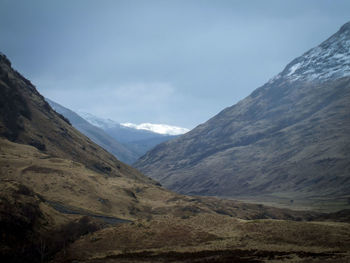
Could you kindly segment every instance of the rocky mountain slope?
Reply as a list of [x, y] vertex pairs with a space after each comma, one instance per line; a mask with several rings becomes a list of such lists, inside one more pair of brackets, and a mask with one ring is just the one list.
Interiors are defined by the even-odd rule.
[[100, 128], [93, 125], [87, 121], [71, 110], [49, 99], [45, 98], [45, 99], [55, 111], [61, 114], [70, 121], [71, 124], [78, 130], [89, 138], [94, 142], [100, 146], [105, 149], [119, 159], [119, 160], [128, 164], [131, 164], [137, 160], [140, 156], [137, 152], [133, 151], [120, 143], [107, 134], [105, 131]]
[[199, 195], [211, 195], [231, 197], [244, 197], [263, 200], [264, 195], [270, 201], [278, 198], [308, 200], [339, 201], [345, 205], [350, 195], [350, 23], [346, 23], [339, 31], [324, 42], [294, 60], [279, 74], [239, 103], [225, 109], [205, 123], [200, 125], [188, 133], [174, 140], [159, 145], [140, 159], [135, 166], [170, 189], [183, 193]]

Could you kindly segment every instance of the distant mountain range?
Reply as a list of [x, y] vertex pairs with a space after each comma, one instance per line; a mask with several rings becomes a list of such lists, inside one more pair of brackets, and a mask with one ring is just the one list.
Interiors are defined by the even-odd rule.
[[78, 114], [86, 120], [90, 122], [92, 124], [103, 129], [111, 129], [117, 127], [119, 128], [124, 127], [145, 131], [149, 131], [153, 133], [167, 135], [180, 135], [185, 133], [189, 131], [189, 129], [181, 127], [163, 124], [141, 123], [142, 124], [124, 123], [119, 123], [115, 121], [114, 120], [97, 117], [89, 113], [78, 111]]
[[159, 124], [144, 124], [138, 125], [127, 123], [129, 124], [121, 124], [115, 121], [108, 119], [100, 118], [88, 113], [79, 112], [79, 114], [47, 98], [46, 100], [54, 110], [61, 114], [71, 122], [73, 126], [88, 137], [93, 141], [114, 155], [120, 160], [126, 163], [131, 164], [148, 151], [158, 144], [176, 137], [176, 135], [188, 131], [187, 129], [174, 126]]
[[136, 153], [120, 143], [110, 136], [102, 129], [93, 125], [89, 122], [84, 119], [74, 112], [51, 100], [47, 98], [45, 99], [55, 111], [61, 114], [70, 121], [71, 124], [78, 130], [88, 137], [94, 142], [102, 147], [115, 156], [120, 160], [126, 163], [132, 163], [139, 157]]
[[147, 175], [159, 181], [168, 188], [183, 193], [199, 195], [212, 195], [228, 197], [247, 197], [262, 200], [262, 196], [277, 198], [320, 200], [341, 200], [345, 202], [350, 196], [350, 22], [341, 27], [339, 31], [321, 44], [289, 63], [282, 72], [261, 87], [255, 90], [251, 95], [232, 106], [227, 108], [209, 120], [186, 134], [171, 141], [160, 144], [140, 159], [135, 166]]

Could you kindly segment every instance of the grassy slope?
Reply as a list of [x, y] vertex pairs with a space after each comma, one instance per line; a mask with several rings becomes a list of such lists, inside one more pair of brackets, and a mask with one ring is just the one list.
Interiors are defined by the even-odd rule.
[[[133, 223], [119, 225], [105, 228], [99, 231], [83, 236], [56, 256], [55, 262], [70, 262], [74, 260], [85, 262], [131, 262], [139, 260], [143, 262], [187, 260], [191, 263], [194, 258], [205, 260], [228, 260], [238, 253], [240, 260], [247, 257], [256, 260], [264, 260], [268, 258], [285, 258], [292, 257], [298, 262], [315, 257], [325, 262], [332, 262], [328, 257], [335, 257], [344, 261], [350, 248], [350, 241], [348, 237], [350, 227], [349, 223], [323, 222], [307, 222], [302, 220], [318, 219], [319, 214], [310, 212], [306, 213], [273, 208], [227, 200], [212, 198], [182, 196], [152, 185], [152, 187], [128, 178], [103, 176], [86, 168], [81, 164], [60, 158], [52, 157], [42, 153], [33, 147], [14, 143], [0, 139], [0, 163], [2, 184], [9, 180], [19, 181], [25, 185], [30, 186], [46, 200], [62, 203], [72, 208], [96, 214], [120, 217], [133, 220]], [[44, 202], [45, 210], [50, 211], [50, 218], [60, 221], [66, 216], [57, 213]], [[54, 229], [55, 224], [50, 223]]]
[[337, 258], [342, 262], [346, 262], [346, 257], [349, 261], [350, 242], [347, 237], [350, 230], [349, 224], [340, 223], [308, 222], [295, 222], [280, 220], [241, 220], [220, 215], [202, 213], [183, 220], [172, 216], [159, 216], [149, 221], [143, 220], [130, 224], [126, 224], [102, 230], [86, 236], [72, 244], [68, 252], [68, 256], [63, 261], [59, 254], [56, 259], [59, 262], [68, 262], [73, 259], [85, 262], [153, 262], [165, 262], [169, 261], [182, 262], [188, 260], [188, 262], [211, 262], [210, 257], [214, 255], [218, 262], [234, 262], [225, 260], [225, 254], [234, 255], [240, 250], [244, 256], [236, 262], [245, 262], [244, 258], [248, 256], [255, 260], [270, 260], [279, 256], [287, 262], [302, 262], [306, 257], [306, 262], [310, 262], [314, 259], [320, 260], [314, 262], [333, 262]]
[[0, 139], [0, 154], [1, 180], [15, 180], [31, 188], [49, 201], [62, 204], [69, 207], [83, 210], [88, 212], [130, 219], [148, 218], [153, 215], [163, 215], [172, 214], [179, 217], [192, 215], [204, 212], [211, 213], [217, 213], [246, 219], [265, 218], [274, 218], [300, 220], [314, 218], [317, 213], [286, 210], [252, 204], [246, 204], [231, 200], [222, 200], [212, 197], [193, 197], [180, 195], [153, 184], [147, 184], [127, 177], [102, 175], [85, 167], [83, 164], [62, 158], [53, 157], [39, 151], [32, 146], [14, 143], [4, 139]]

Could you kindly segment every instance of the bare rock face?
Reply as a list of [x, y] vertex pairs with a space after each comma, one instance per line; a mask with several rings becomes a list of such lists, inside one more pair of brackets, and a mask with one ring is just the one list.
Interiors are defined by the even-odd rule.
[[136, 163], [136, 167], [146, 174], [158, 180], [165, 186], [173, 190], [188, 194], [226, 196], [259, 196], [266, 195], [305, 198], [313, 197], [346, 198], [350, 192], [350, 23], [346, 23], [339, 31], [324, 42], [294, 60], [279, 74], [239, 103], [227, 108], [203, 124], [177, 139], [162, 144], [146, 154]]

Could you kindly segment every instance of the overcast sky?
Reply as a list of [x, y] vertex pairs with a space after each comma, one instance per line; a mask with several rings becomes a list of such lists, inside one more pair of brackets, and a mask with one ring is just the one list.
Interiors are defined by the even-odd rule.
[[338, 30], [341, 25], [350, 20], [350, 0], [295, 0], [291, 1], [279, 0], [234, 1], [214, 0], [141, 0], [137, 1], [99, 0], [51, 0], [0, 0], [0, 51], [7, 55], [16, 69], [32, 81], [43, 95], [75, 111], [80, 110], [121, 122], [140, 123], [144, 122], [161, 123], [191, 128], [209, 119], [226, 107], [233, 105], [281, 71], [288, 62], [320, 43]]

